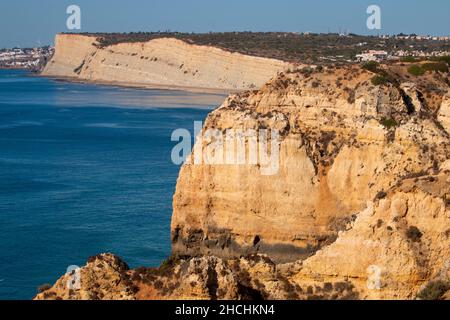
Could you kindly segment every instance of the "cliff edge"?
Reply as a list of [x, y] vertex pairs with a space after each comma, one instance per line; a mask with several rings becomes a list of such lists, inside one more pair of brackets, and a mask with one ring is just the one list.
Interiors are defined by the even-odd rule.
[[41, 74], [45, 76], [70, 78], [85, 81], [149, 87], [155, 86], [227, 90], [233, 90], [256, 89], [280, 72], [288, 68], [290, 64], [279, 60], [255, 57], [242, 54], [229, 52], [215, 47], [196, 45], [172, 38], [166, 38], [154, 39], [146, 42], [128, 43], [121, 43], [102, 47], [95, 36], [72, 34], [57, 34], [55, 41], [55, 54]]
[[[367, 206], [367, 202], [379, 197], [409, 176], [420, 176], [436, 172], [449, 157], [449, 136], [444, 124], [438, 121], [437, 114], [446, 115], [448, 86], [444, 80], [433, 77], [418, 79], [416, 83], [393, 72], [401, 72], [395, 66], [386, 71], [396, 80], [379, 86], [373, 83], [374, 73], [355, 65], [321, 70], [306, 68], [281, 75], [258, 90], [232, 96], [208, 116], [204, 124], [203, 135], [209, 130], [224, 132], [230, 129], [246, 131], [264, 128], [276, 129], [279, 134], [279, 158], [277, 171], [272, 175], [262, 175], [261, 163], [216, 165], [187, 163], [181, 169], [174, 198], [174, 209], [172, 221], [173, 252], [190, 255], [211, 254], [227, 257], [253, 253], [264, 253], [277, 262], [291, 262], [314, 255], [321, 248], [334, 242], [339, 233]], [[203, 139], [193, 149], [205, 152], [214, 141]], [[245, 139], [246, 150], [250, 149], [251, 139]]]

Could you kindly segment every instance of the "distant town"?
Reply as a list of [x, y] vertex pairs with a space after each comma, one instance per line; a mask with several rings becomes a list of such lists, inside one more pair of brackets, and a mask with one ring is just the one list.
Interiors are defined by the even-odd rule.
[[[418, 45], [410, 44], [409, 48], [390, 52], [383, 50], [368, 50], [356, 55], [356, 61], [374, 61], [397, 60], [407, 57], [421, 58], [440, 57], [450, 56], [450, 50], [445, 50], [445, 46], [448, 49], [448, 45], [450, 44], [450, 36], [426, 36], [413, 34], [409, 35], [400, 34], [395, 36], [383, 35], [378, 37], [381, 39], [387, 39], [416, 41]], [[429, 50], [424, 50], [421, 42], [431, 41], [438, 44], [437, 47], [439, 47], [439, 41], [446, 45], [441, 49], [431, 51]], [[358, 46], [364, 46], [368, 44], [363, 42], [358, 44]], [[416, 48], [420, 46], [420, 49]]]
[[0, 68], [7, 69], [24, 69], [28, 70], [39, 71], [46, 63], [50, 59], [54, 53], [54, 47], [48, 46], [43, 47], [33, 48], [22, 48], [4, 49], [0, 49]]

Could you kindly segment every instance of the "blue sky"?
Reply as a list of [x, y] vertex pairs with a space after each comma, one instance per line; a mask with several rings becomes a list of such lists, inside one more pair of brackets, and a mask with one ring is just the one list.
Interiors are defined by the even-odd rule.
[[[0, 0], [0, 47], [27, 46], [34, 46], [38, 44], [51, 44], [56, 33], [66, 31], [66, 7], [71, 4], [80, 5], [82, 13], [82, 32], [116, 32], [168, 30], [190, 32], [231, 31], [288, 31], [335, 32], [346, 29], [359, 34], [378, 34], [411, 33], [441, 35], [450, 35], [450, 1], [446, 0], [310, 0], [162, 0], [70, 0]], [[366, 10], [370, 4], [380, 5], [382, 12], [382, 31], [369, 31], [366, 26], [367, 15]]]

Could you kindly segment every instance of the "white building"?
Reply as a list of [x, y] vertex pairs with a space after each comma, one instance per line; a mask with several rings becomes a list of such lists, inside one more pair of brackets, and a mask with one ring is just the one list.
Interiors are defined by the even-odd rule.
[[376, 50], [370, 50], [361, 54], [356, 55], [356, 59], [359, 61], [365, 62], [368, 61], [383, 61], [388, 59], [388, 54], [386, 51]]

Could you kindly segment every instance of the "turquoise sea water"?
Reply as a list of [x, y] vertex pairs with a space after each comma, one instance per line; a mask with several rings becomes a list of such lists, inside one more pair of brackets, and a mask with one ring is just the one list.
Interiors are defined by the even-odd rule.
[[158, 265], [170, 252], [170, 222], [172, 207], [172, 199], [179, 167], [171, 163], [170, 152], [175, 143], [170, 140], [172, 131], [177, 128], [193, 129], [193, 122], [203, 120], [207, 114], [224, 96], [200, 95], [178, 91], [143, 90], [68, 83], [31, 76], [25, 72], [0, 70], [0, 299], [31, 299], [39, 285], [53, 282], [64, 273], [69, 265], [84, 265], [88, 257], [103, 252], [112, 252], [124, 258], [131, 267]]

